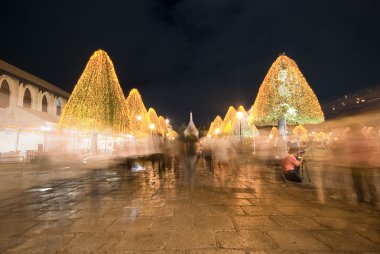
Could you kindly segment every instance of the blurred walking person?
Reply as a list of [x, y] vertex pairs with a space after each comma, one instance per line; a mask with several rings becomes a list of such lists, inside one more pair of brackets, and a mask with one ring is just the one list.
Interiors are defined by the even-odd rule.
[[362, 125], [355, 123], [350, 126], [350, 130], [347, 134], [347, 142], [346, 146], [347, 152], [347, 158], [349, 161], [349, 165], [351, 169], [351, 173], [352, 177], [354, 190], [356, 194], [357, 200], [360, 204], [366, 202], [366, 196], [364, 192], [365, 189], [368, 189], [368, 202], [373, 205], [376, 205], [378, 201], [376, 186], [375, 187], [373, 171], [375, 167], [373, 162], [373, 158], [376, 147], [375, 140], [369, 136], [364, 135]]

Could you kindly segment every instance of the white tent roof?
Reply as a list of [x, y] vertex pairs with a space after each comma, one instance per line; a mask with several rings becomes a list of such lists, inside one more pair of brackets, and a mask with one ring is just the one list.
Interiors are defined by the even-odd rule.
[[59, 116], [55, 116], [47, 113], [21, 107], [17, 106], [10, 106], [6, 108], [0, 108], [0, 129], [8, 128], [35, 129], [40, 128], [47, 125], [52, 127], [57, 125], [59, 121]]

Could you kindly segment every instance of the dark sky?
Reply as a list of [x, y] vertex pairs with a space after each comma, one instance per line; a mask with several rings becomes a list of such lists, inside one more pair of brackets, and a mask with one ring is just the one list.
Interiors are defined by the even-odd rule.
[[172, 119], [175, 125], [188, 121], [188, 111], [193, 110], [195, 125], [208, 125], [218, 113], [223, 117], [229, 105], [250, 107], [253, 103], [259, 88], [271, 64], [282, 51], [295, 60], [320, 100], [343, 94], [364, 87], [380, 85], [380, 18], [378, 1], [359, 0], [331, 1], [320, 0], [288, 1], [189, 0], [59, 1], [26, 1], [8, 0], [1, 3], [0, 22], [1, 26], [0, 55], [1, 59], [71, 92], [92, 53], [99, 48], [104, 49], [112, 59], [121, 85], [126, 96], [131, 88], [136, 87], [142, 95], [147, 108], [152, 106], [161, 114]]

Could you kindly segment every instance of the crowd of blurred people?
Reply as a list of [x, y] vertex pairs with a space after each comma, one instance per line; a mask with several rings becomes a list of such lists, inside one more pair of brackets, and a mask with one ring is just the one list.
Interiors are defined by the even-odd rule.
[[328, 190], [342, 197], [354, 194], [359, 203], [369, 203], [374, 205], [378, 204], [378, 187], [375, 182], [379, 180], [380, 154], [380, 142], [379, 133], [372, 128], [363, 126], [357, 122], [346, 127], [337, 135], [332, 136], [329, 140], [323, 141], [323, 146], [319, 146], [310, 142], [306, 143], [295, 142], [292, 136], [281, 137], [277, 139], [257, 138], [256, 143], [244, 142], [239, 137], [219, 137], [215, 138], [207, 137], [199, 138], [195, 136], [181, 136], [173, 140], [162, 138], [152, 138], [149, 142], [129, 144], [134, 147], [124, 147], [120, 150], [127, 156], [131, 154], [162, 154], [162, 157], [158, 157], [160, 168], [183, 168], [183, 176], [186, 183], [193, 184], [196, 178], [197, 163], [204, 162], [208, 172], [212, 173], [217, 169], [230, 170], [238, 169], [243, 161], [251, 163], [266, 161], [269, 167], [274, 165], [283, 170], [284, 178], [289, 181], [300, 182], [304, 181], [299, 171], [304, 161], [304, 154], [299, 152], [306, 150], [308, 155], [308, 160], [312, 161], [312, 169], [313, 181], [316, 188]]

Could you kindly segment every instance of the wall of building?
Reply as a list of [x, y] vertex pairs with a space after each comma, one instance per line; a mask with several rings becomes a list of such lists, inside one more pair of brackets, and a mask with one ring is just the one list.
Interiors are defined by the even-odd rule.
[[43, 97], [45, 96], [47, 100], [47, 113], [53, 115], [57, 115], [57, 107], [58, 101], [61, 106], [61, 113], [67, 102], [67, 99], [60, 97], [49, 91], [41, 91], [41, 89], [31, 84], [22, 82], [7, 74], [2, 74], [0, 77], [0, 89], [4, 81], [8, 83], [10, 94], [9, 106], [15, 105], [23, 107], [25, 92], [28, 89], [31, 95], [31, 109], [42, 112], [43, 104]]

